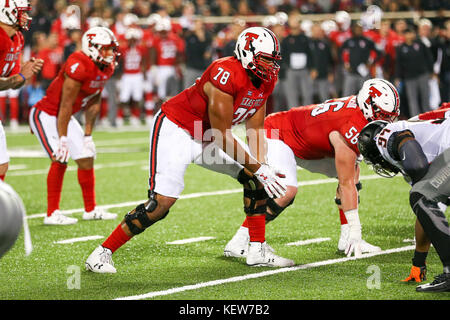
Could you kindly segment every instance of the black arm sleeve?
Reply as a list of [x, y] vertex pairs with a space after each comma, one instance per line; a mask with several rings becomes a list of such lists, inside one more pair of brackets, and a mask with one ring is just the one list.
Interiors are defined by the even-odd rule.
[[428, 161], [420, 145], [415, 138], [413, 133], [409, 130], [405, 130], [393, 133], [387, 144], [387, 149], [391, 157], [395, 160], [401, 162], [405, 173], [411, 178], [413, 184], [423, 178], [427, 172], [429, 167]]
[[427, 159], [419, 143], [414, 139], [409, 139], [404, 142], [400, 147], [398, 151], [402, 165], [405, 171], [411, 179], [413, 184], [421, 180], [426, 174], [429, 168], [429, 164]]

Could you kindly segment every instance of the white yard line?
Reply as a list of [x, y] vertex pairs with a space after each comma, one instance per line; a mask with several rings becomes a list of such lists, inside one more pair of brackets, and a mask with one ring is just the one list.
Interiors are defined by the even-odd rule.
[[105, 237], [103, 236], [98, 235], [94, 235], [92, 236], [88, 236], [76, 238], [69, 239], [56, 241], [53, 243], [58, 244], [71, 244], [73, 243], [87, 241], [101, 239]]
[[215, 239], [215, 237], [208, 237], [202, 236], [204, 237], [198, 237], [185, 239], [177, 240], [169, 242], [166, 242], [166, 244], [173, 244], [177, 245], [180, 244], [185, 244], [197, 242], [204, 241], [208, 240]]
[[318, 243], [326, 241], [330, 241], [332, 239], [330, 238], [317, 238], [313, 239], [303, 240], [300, 241], [292, 242], [285, 244], [288, 246], [299, 246], [306, 245], [314, 243]]
[[363, 254], [360, 258], [348, 257], [326, 260], [302, 265], [266, 271], [239, 276], [223, 279], [214, 280], [180, 287], [177, 287], [165, 290], [150, 292], [143, 294], [116, 298], [115, 300], [134, 300], [147, 299], [161, 296], [165, 296], [186, 291], [195, 290], [203, 288], [248, 280], [289, 272], [308, 269], [322, 266], [335, 264], [358, 259], [362, 259], [380, 255], [396, 253], [415, 249], [415, 246], [407, 246], [405, 247], [395, 248], [369, 254]]
[[[202, 192], [181, 195], [179, 200], [185, 199], [189, 199], [202, 197], [222, 195], [237, 193], [242, 192], [242, 188], [237, 189], [219, 190], [220, 191]], [[100, 205], [99, 207], [106, 209], [126, 207], [130, 206], [131, 207], [137, 205], [146, 201], [147, 200], [140, 200], [107, 205]], [[308, 181], [299, 182], [297, 186], [306, 186], [323, 184], [330, 183], [336, 183], [337, 179], [327, 178], [329, 179], [319, 179]], [[370, 180], [383, 178], [381, 176], [374, 174], [376, 175], [360, 176], [360, 181], [366, 180]], [[61, 210], [61, 213], [66, 214], [70, 214], [84, 211], [84, 208], [79, 208], [77, 209]], [[46, 213], [38, 213], [36, 214], [32, 214], [27, 216], [28, 219], [38, 218], [45, 217]]]
[[[101, 164], [96, 164], [95, 166], [95, 170], [107, 168], [114, 168], [134, 166], [141, 166], [148, 163], [148, 161], [144, 161], [143, 160], [139, 161], [130, 161], [113, 163]], [[41, 169], [21, 171], [8, 172], [8, 176], [27, 176], [32, 175], [47, 174], [49, 170], [48, 168], [46, 169]], [[71, 166], [68, 166], [67, 171], [77, 171], [78, 167], [75, 165]]]
[[18, 164], [16, 165], [12, 164], [11, 166], [11, 163], [8, 167], [8, 171], [23, 170], [28, 168], [28, 165], [22, 164]]

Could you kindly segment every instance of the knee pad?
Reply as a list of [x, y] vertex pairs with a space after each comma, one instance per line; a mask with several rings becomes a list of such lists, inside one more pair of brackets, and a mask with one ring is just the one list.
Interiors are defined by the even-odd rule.
[[[156, 199], [156, 195], [153, 191], [149, 191], [149, 202], [147, 205], [143, 204], [138, 205], [135, 209], [133, 214], [130, 212], [125, 215], [125, 221], [131, 233], [135, 235], [142, 233], [146, 229], [156, 222], [165, 218], [169, 212], [168, 210], [159, 220], [153, 221], [148, 217], [147, 213], [152, 212], [156, 209], [158, 203]], [[132, 222], [137, 220], [141, 224], [141, 228]]]
[[260, 183], [256, 177], [247, 175], [243, 168], [239, 173], [237, 179], [244, 187], [244, 198], [250, 199], [250, 203], [249, 206], [244, 206], [244, 213], [249, 214], [266, 213], [267, 208], [267, 204], [259, 205], [261, 206], [256, 207], [256, 202], [260, 200], [264, 200], [268, 198], [267, 194], [263, 188], [257, 189], [260, 185]]
[[265, 214], [267, 210], [267, 202], [266, 202], [262, 205], [256, 206], [256, 202], [260, 200], [265, 200], [268, 198], [267, 194], [264, 189], [260, 189], [254, 190], [244, 188], [244, 197], [250, 199], [250, 203], [249, 206], [244, 206], [244, 212], [247, 214], [256, 214], [260, 213], [260, 214], [264, 213]]
[[422, 197], [424, 197], [421, 193], [415, 192], [411, 192], [409, 198], [410, 205], [416, 215], [416, 213], [414, 209], [416, 205]]
[[256, 177], [247, 175], [244, 169], [242, 169], [239, 173], [237, 178], [238, 182], [245, 186], [251, 189], [256, 190], [256, 186], [258, 185], [258, 181]]
[[413, 211], [416, 215], [424, 230], [428, 237], [431, 239], [434, 246], [436, 247], [439, 244], [434, 242], [433, 241], [440, 241], [445, 238], [444, 242], [448, 244], [450, 239], [450, 231], [448, 222], [444, 213], [439, 207], [437, 200], [430, 200], [425, 196], [420, 193], [416, 192], [412, 192], [410, 195], [410, 204]]
[[274, 220], [275, 219], [289, 206], [293, 203], [295, 198], [294, 198], [284, 207], [280, 206], [271, 198], [270, 197], [267, 201], [267, 205], [271, 210], [273, 214], [265, 213], [265, 219], [266, 223], [267, 223]]

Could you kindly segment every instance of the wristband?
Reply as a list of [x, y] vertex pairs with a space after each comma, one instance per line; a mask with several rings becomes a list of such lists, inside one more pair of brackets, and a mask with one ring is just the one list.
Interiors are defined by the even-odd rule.
[[19, 71], [18, 75], [22, 77], [25, 83], [26, 79], [25, 76], [21, 73]]

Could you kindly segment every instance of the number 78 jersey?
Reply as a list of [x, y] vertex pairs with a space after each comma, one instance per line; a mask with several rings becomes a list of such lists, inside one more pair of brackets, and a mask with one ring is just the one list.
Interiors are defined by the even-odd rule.
[[325, 103], [293, 108], [288, 111], [281, 112], [269, 115], [265, 120], [265, 127], [268, 138], [279, 139], [286, 143], [293, 151], [296, 157], [308, 160], [334, 157], [334, 150], [329, 140], [329, 134], [333, 131], [338, 131], [343, 137], [351, 149], [357, 154], [360, 154], [357, 145], [358, 136], [363, 127], [368, 123], [357, 104], [356, 95], [343, 98], [328, 100]]
[[252, 83], [249, 76], [238, 60], [234, 57], [226, 57], [214, 61], [194, 84], [169, 100], [162, 105], [161, 109], [171, 121], [186, 130], [196, 139], [200, 139], [199, 134], [203, 135], [205, 131], [211, 127], [208, 114], [209, 99], [206, 95], [203, 90], [204, 85], [209, 82], [219, 90], [232, 96], [233, 98], [233, 116], [232, 125], [236, 125], [243, 122], [248, 119], [253, 115], [266, 103], [267, 99], [271, 94], [277, 81], [269, 82], [263, 82], [260, 87], [256, 88]]

